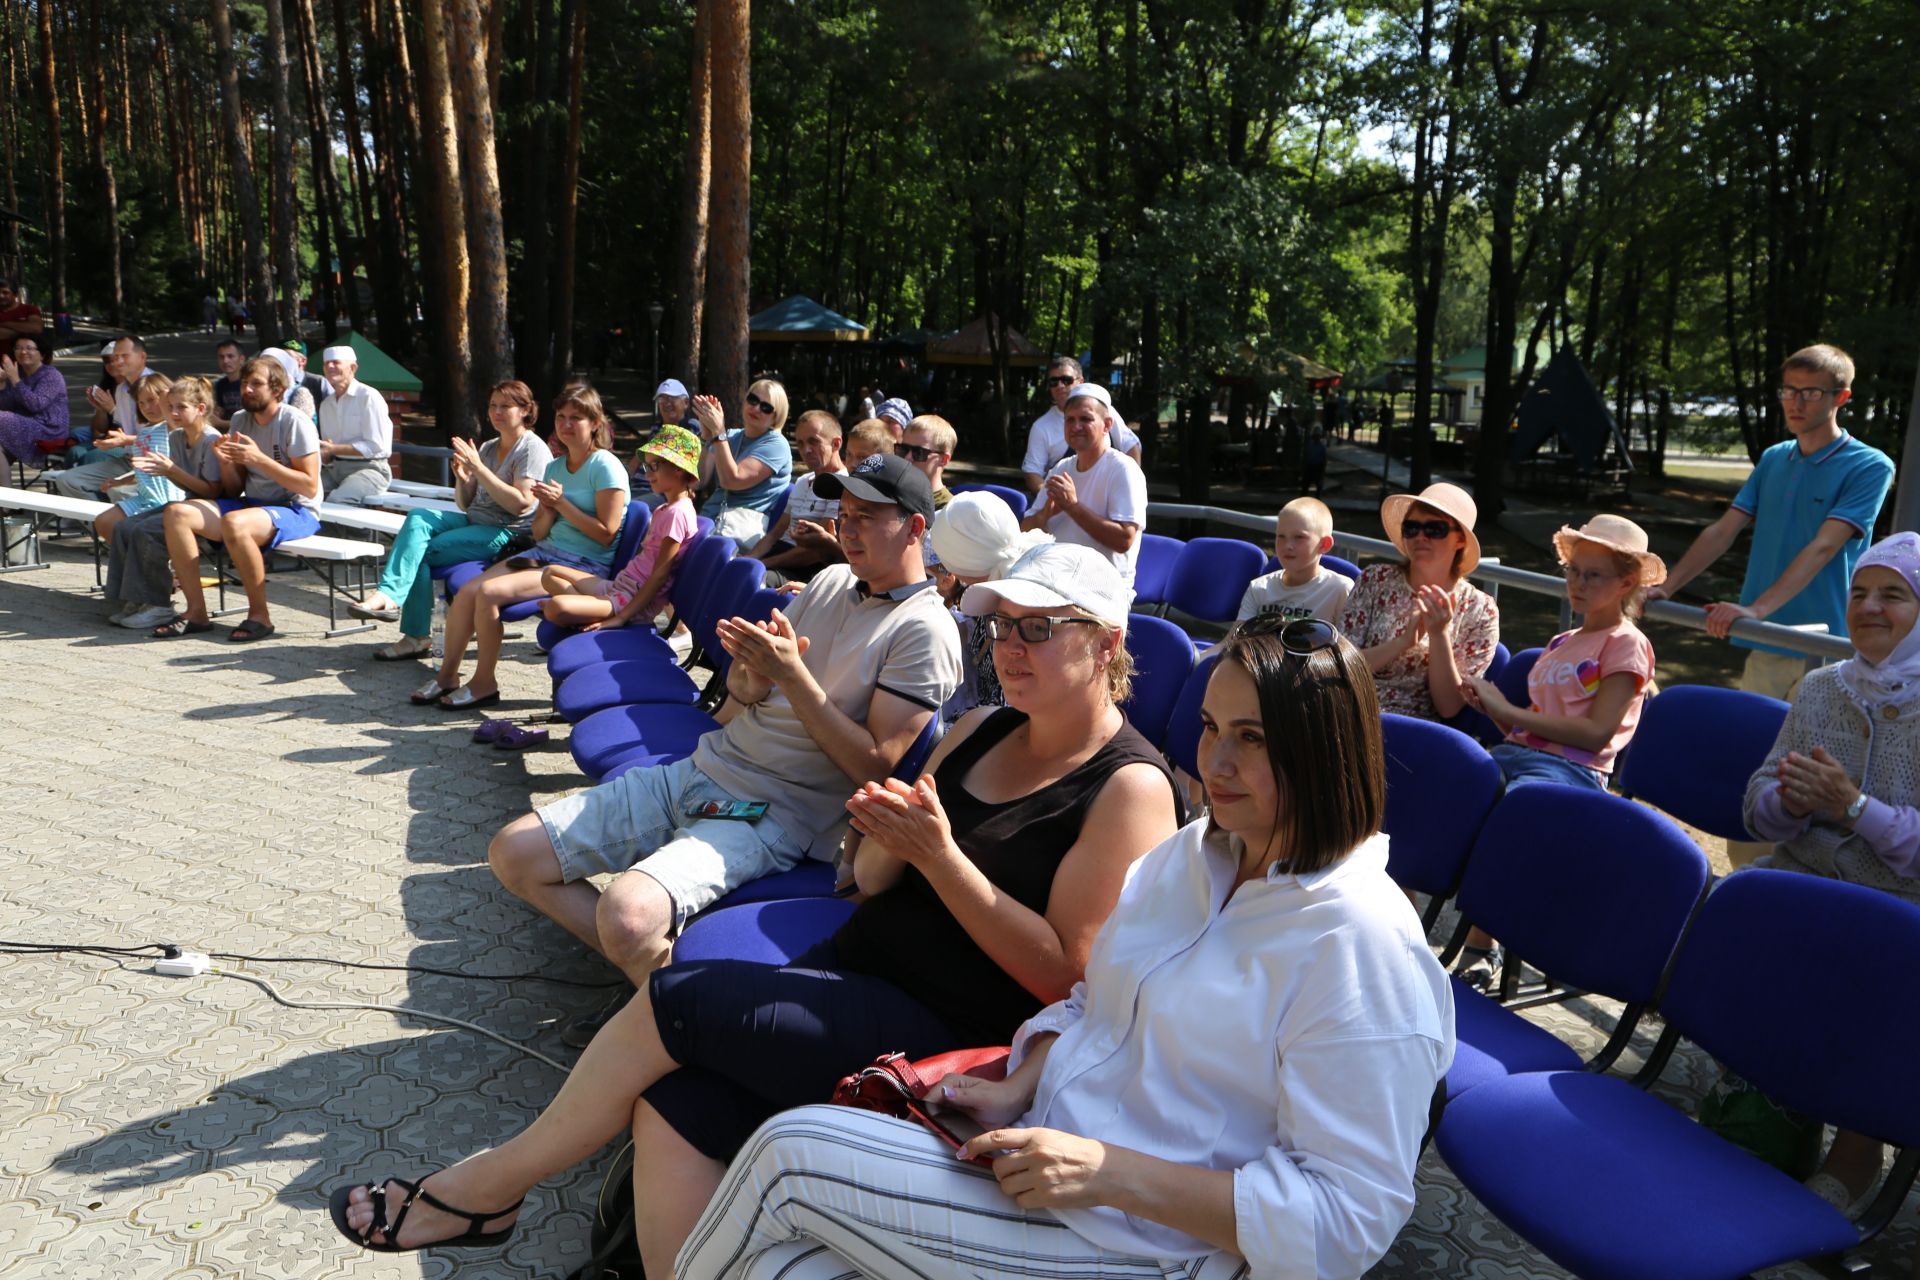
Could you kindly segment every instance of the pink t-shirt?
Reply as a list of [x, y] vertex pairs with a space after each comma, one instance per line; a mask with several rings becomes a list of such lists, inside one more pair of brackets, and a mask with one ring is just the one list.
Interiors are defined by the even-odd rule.
[[[639, 551], [619, 572], [609, 585], [608, 596], [616, 611], [622, 609], [645, 584], [658, 561], [663, 543], [672, 538], [681, 550], [697, 530], [697, 516], [692, 501], [684, 496], [655, 510]], [[679, 560], [678, 554], [655, 595], [656, 605], [672, 585]]]
[[1644, 700], [1645, 690], [1654, 673], [1654, 653], [1649, 641], [1630, 620], [1604, 631], [1569, 631], [1553, 637], [1527, 677], [1531, 710], [1542, 714], [1584, 718], [1589, 714], [1602, 681], [1613, 674], [1631, 673], [1638, 687], [1617, 730], [1602, 751], [1589, 752], [1516, 728], [1509, 735], [1509, 741], [1555, 754], [1602, 773], [1609, 773], [1614, 759], [1634, 733]]

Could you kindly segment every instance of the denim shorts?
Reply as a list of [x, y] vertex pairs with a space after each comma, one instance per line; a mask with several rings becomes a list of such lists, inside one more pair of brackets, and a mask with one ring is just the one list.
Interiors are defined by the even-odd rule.
[[572, 568], [600, 576], [609, 575], [609, 565], [591, 559], [554, 546], [548, 542], [542, 542], [520, 555], [539, 564], [549, 564]]
[[793, 867], [806, 852], [771, 816], [751, 821], [687, 818], [685, 809], [711, 801], [753, 800], [759, 797], [736, 797], [703, 775], [688, 758], [662, 765], [632, 769], [617, 778], [535, 810], [554, 848], [564, 881], [571, 883], [596, 874], [641, 871], [660, 883], [674, 903], [674, 934], [689, 918], [741, 884]]
[[1607, 791], [1606, 775], [1554, 753], [1511, 743], [1499, 743], [1491, 749], [1490, 754], [1505, 776], [1509, 788], [1531, 782], [1546, 782], [1585, 787], [1602, 791]]
[[222, 498], [215, 501], [222, 517], [238, 510], [253, 508], [264, 511], [272, 521], [274, 534], [267, 547], [278, 547], [283, 543], [311, 536], [318, 531], [320, 522], [316, 513], [304, 507], [262, 503], [242, 498], [236, 499]]

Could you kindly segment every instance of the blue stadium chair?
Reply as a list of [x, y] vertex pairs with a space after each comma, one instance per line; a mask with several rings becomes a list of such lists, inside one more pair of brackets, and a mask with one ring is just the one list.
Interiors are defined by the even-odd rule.
[[1401, 887], [1431, 896], [1422, 921], [1431, 930], [1445, 902], [1458, 888], [1477, 837], [1500, 797], [1505, 782], [1497, 766], [1479, 743], [1446, 725], [1391, 713], [1381, 714], [1387, 790], [1383, 828], [1389, 835], [1389, 874]]
[[1772, 747], [1789, 708], [1786, 702], [1741, 690], [1695, 685], [1674, 685], [1646, 700], [1634, 735], [1615, 773], [1620, 792], [1651, 804], [1687, 824], [1733, 841], [1753, 840], [1744, 824], [1743, 805], [1747, 783]]
[[1241, 599], [1253, 578], [1258, 576], [1264, 560], [1263, 552], [1253, 544], [1237, 539], [1202, 537], [1187, 541], [1171, 571], [1165, 593], [1167, 605], [1191, 617], [1218, 623], [1231, 623], [1235, 619]]
[[951, 491], [956, 494], [967, 492], [983, 492], [990, 493], [1002, 500], [1012, 512], [1017, 520], [1024, 518], [1028, 511], [1028, 498], [1024, 492], [1002, 485], [987, 483], [971, 483], [951, 486]]
[[1143, 613], [1147, 606], [1160, 606], [1160, 612], [1164, 612], [1169, 580], [1184, 544], [1174, 538], [1143, 532], [1140, 542], [1140, 550], [1135, 567], [1133, 607]]
[[743, 616], [766, 619], [782, 600], [777, 593], [758, 589], [764, 570], [759, 561], [740, 556], [722, 567], [720, 579], [704, 599], [713, 609], [692, 622], [696, 635], [715, 657], [715, 674], [706, 694], [690, 674], [678, 666], [671, 656], [616, 660], [581, 668], [562, 681], [554, 694], [554, 711], [570, 723], [577, 723], [589, 715], [611, 707], [642, 704], [703, 705], [709, 708], [718, 704], [724, 684], [728, 656], [720, 646], [713, 629], [720, 617]]
[[587, 715], [575, 725], [568, 741], [570, 754], [585, 776], [598, 783], [617, 765], [641, 761], [659, 763], [691, 756], [701, 736], [717, 727], [711, 715], [696, 707], [661, 704], [610, 707]]
[[[1619, 1000], [1625, 1007], [1608, 1041], [1584, 1069], [1605, 1071], [1627, 1045], [1642, 1012], [1652, 1004], [1685, 927], [1707, 887], [1710, 871], [1700, 847], [1665, 816], [1605, 792], [1555, 784], [1528, 784], [1514, 788], [1495, 805], [1472, 849], [1457, 897], [1462, 920], [1452, 950], [1464, 942], [1469, 924], [1487, 930], [1515, 955], [1569, 987]], [[1573, 1047], [1457, 979], [1453, 979], [1457, 1049], [1446, 1079], [1449, 1099], [1495, 1079], [1520, 1072], [1583, 1069]]]
[[788, 964], [814, 946], [826, 940], [854, 913], [855, 903], [845, 899], [817, 895], [754, 902], [718, 910], [710, 908], [690, 923], [673, 946], [673, 963], [687, 963], [710, 960], [740, 960], [772, 965]]
[[1120, 708], [1137, 731], [1150, 742], [1164, 751], [1168, 722], [1195, 663], [1193, 643], [1183, 629], [1164, 618], [1137, 613], [1129, 615], [1126, 642], [1134, 667], [1131, 696]]
[[[1920, 1092], [1912, 1087], [1913, 1062], [1920, 1059], [1920, 1001], [1906, 976], [1920, 971], [1920, 908], [1887, 894], [1847, 882], [1753, 868], [1729, 877], [1709, 895], [1681, 944], [1660, 1003], [1668, 1024], [1778, 1104], [1902, 1148], [1880, 1192], [1855, 1220], [1790, 1177], [1701, 1127], [1686, 1112], [1618, 1077], [1573, 1070], [1515, 1075], [1472, 1088], [1448, 1106], [1438, 1134], [1439, 1151], [1464, 1185], [1502, 1221], [1560, 1266], [1588, 1280], [1719, 1280], [1854, 1248], [1878, 1233], [1903, 1202], [1920, 1166]], [[1576, 891], [1590, 892], [1599, 877], [1582, 876]], [[1870, 976], [1867, 981], [1836, 981], [1842, 975]]]
[[1531, 704], [1527, 678], [1544, 649], [1538, 646], [1522, 650], [1512, 655], [1494, 682], [1504, 697], [1515, 706], [1525, 708]]
[[1198, 663], [1187, 678], [1169, 716], [1165, 736], [1165, 751], [1170, 763], [1191, 777], [1198, 779], [1197, 748], [1202, 729], [1200, 714], [1208, 681], [1217, 657], [1208, 657]]
[[[629, 627], [569, 636], [554, 644], [548, 652], [548, 673], [557, 683], [583, 667], [617, 659], [673, 656], [665, 637], [650, 635], [651, 627]], [[676, 620], [684, 621], [692, 617], [723, 566], [737, 556], [737, 546], [731, 539], [707, 537], [689, 552], [689, 559], [669, 592]]]
[[[1491, 748], [1505, 737], [1489, 717], [1471, 706], [1466, 706], [1443, 722], [1447, 725]], [[1512, 660], [1509, 651], [1503, 642], [1497, 642], [1482, 677], [1499, 686]]]

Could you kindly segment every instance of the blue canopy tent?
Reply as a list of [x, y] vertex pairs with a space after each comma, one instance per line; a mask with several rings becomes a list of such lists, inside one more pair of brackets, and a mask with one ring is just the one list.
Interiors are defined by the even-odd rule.
[[867, 327], [845, 317], [802, 295], [793, 295], [749, 317], [749, 340], [756, 343], [861, 341], [867, 336]]

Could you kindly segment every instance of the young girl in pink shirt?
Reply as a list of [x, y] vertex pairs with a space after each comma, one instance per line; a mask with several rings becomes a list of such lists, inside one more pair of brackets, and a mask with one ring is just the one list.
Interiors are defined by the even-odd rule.
[[666, 499], [654, 513], [638, 553], [611, 580], [555, 563], [547, 566], [541, 586], [551, 595], [541, 609], [549, 620], [586, 631], [623, 626], [637, 617], [651, 619], [661, 606], [680, 553], [697, 529], [697, 517], [690, 497], [698, 477], [700, 443], [690, 430], [672, 424], [662, 426], [641, 450], [643, 467], [654, 491]]
[[1629, 519], [1601, 514], [1579, 529], [1562, 527], [1554, 541], [1565, 572], [1569, 602], [1582, 619], [1582, 626], [1553, 637], [1528, 676], [1529, 706], [1511, 704], [1490, 681], [1470, 676], [1463, 684], [1463, 695], [1504, 730], [1507, 739], [1491, 751], [1511, 786], [1540, 780], [1605, 790], [1614, 761], [1633, 734], [1654, 668], [1653, 647], [1634, 623], [1644, 605], [1647, 589], [1663, 581], [1667, 571], [1661, 559], [1647, 550], [1647, 534]]

